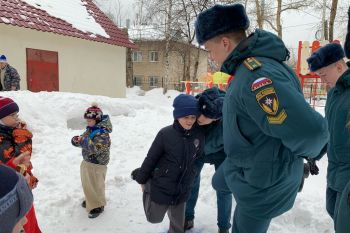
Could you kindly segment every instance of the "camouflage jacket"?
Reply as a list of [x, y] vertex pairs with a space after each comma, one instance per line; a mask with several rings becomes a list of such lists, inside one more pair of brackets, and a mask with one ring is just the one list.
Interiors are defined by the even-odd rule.
[[3, 125], [0, 124], [0, 161], [6, 164], [8, 161], [15, 157], [16, 157], [28, 149], [31, 153], [32, 136], [31, 132], [27, 130], [21, 129], [16, 129]]
[[111, 143], [109, 135], [112, 131], [112, 125], [108, 115], [104, 115], [102, 121], [96, 125], [92, 127], [87, 127], [87, 130], [81, 135], [81, 139], [79, 144], [74, 145], [82, 148], [82, 154], [84, 160], [91, 163], [103, 165], [107, 165], [109, 161], [110, 148]]
[[20, 89], [20, 77], [16, 69], [9, 65], [9, 64], [3, 69], [5, 69], [4, 82], [4, 86], [1, 85], [1, 91], [10, 91], [12, 86], [15, 86], [17, 91], [18, 90]]

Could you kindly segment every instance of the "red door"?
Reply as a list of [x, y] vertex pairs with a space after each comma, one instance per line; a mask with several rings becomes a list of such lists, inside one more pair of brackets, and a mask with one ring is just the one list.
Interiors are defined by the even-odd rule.
[[44, 91], [59, 91], [58, 66], [58, 52], [26, 48], [27, 70], [27, 82], [28, 90], [35, 92]]

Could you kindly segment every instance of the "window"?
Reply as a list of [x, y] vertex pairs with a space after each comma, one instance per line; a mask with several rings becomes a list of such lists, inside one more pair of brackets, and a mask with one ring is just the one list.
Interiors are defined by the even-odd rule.
[[150, 76], [149, 79], [149, 86], [152, 87], [158, 87], [158, 85], [159, 77], [157, 76]]
[[134, 85], [137, 86], [142, 86], [143, 81], [143, 77], [141, 76], [139, 76], [135, 75], [133, 79]]
[[135, 62], [141, 62], [142, 60], [142, 52], [140, 51], [134, 51], [132, 55], [132, 60]]
[[150, 51], [149, 54], [149, 61], [152, 62], [158, 62], [159, 60], [158, 52], [156, 51]]

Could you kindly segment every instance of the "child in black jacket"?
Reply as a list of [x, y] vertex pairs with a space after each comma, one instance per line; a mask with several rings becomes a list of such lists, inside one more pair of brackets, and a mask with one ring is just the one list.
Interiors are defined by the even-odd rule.
[[195, 176], [194, 163], [202, 154], [204, 145], [204, 134], [195, 124], [197, 116], [199, 112], [197, 99], [190, 95], [181, 94], [174, 99], [173, 105], [174, 109], [173, 114], [175, 123], [160, 130], [150, 148], [141, 168], [137, 169], [132, 172], [132, 177], [141, 185], [143, 192], [143, 201], [145, 213], [148, 221], [152, 223], [161, 223], [167, 211], [170, 223], [169, 233], [183, 233], [185, 207], [185, 203], [189, 194]]

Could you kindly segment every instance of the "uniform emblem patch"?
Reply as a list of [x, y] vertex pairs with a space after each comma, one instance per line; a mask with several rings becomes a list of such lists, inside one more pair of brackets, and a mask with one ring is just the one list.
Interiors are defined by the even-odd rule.
[[279, 107], [279, 103], [278, 100], [277, 95], [273, 87], [269, 87], [262, 90], [256, 94], [256, 99], [260, 106], [267, 114], [272, 115], [276, 115], [278, 111]]
[[255, 91], [260, 88], [264, 87], [264, 86], [272, 84], [272, 80], [269, 79], [265, 77], [262, 77], [254, 81], [252, 85], [251, 86], [251, 91]]

